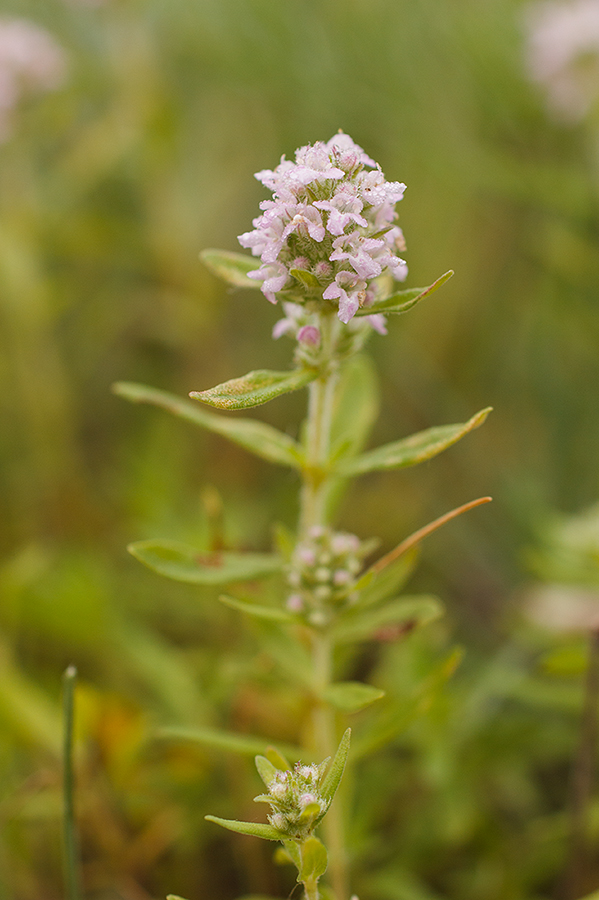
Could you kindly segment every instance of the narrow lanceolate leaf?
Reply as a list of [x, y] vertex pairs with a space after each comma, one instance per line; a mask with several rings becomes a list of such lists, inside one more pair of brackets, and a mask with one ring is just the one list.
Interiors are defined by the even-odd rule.
[[411, 289], [395, 292], [385, 299], [376, 301], [370, 306], [359, 309], [356, 315], [360, 316], [371, 315], [374, 313], [397, 314], [405, 313], [444, 284], [454, 274], [453, 270], [450, 270], [443, 275], [428, 287]]
[[257, 270], [260, 266], [260, 262], [254, 258], [242, 254], [214, 249], [206, 249], [200, 253], [200, 258], [207, 268], [223, 280], [236, 287], [255, 289], [260, 289], [262, 281], [248, 278], [248, 272]]
[[284, 840], [283, 845], [289, 857], [289, 861], [293, 863], [299, 871], [301, 868], [301, 854], [299, 846], [296, 841], [288, 840]]
[[266, 756], [271, 763], [280, 771], [287, 771], [291, 769], [291, 765], [279, 750], [277, 747], [269, 746], [266, 751]]
[[404, 553], [392, 563], [380, 570], [374, 570], [372, 566], [359, 578], [354, 589], [359, 595], [359, 609], [377, 604], [381, 601], [398, 594], [404, 587], [415, 568], [419, 554], [419, 548], [416, 546]]
[[[197, 743], [216, 750], [233, 752], [252, 757], [268, 752], [269, 739], [246, 735], [242, 735], [219, 729], [196, 727], [170, 726], [161, 728], [156, 735], [163, 739], [185, 741]], [[301, 755], [301, 750], [290, 745], [284, 747], [285, 752], [294, 759], [298, 759]]]
[[303, 459], [303, 453], [299, 444], [290, 437], [267, 424], [250, 419], [230, 418], [206, 411], [193, 402], [161, 390], [134, 383], [120, 382], [113, 386], [113, 391], [118, 395], [133, 402], [150, 404], [162, 408], [175, 415], [212, 432], [223, 436], [262, 458], [276, 464], [299, 468]]
[[398, 441], [382, 446], [351, 459], [341, 460], [336, 467], [336, 475], [353, 476], [376, 470], [386, 470], [407, 467], [423, 462], [437, 455], [455, 443], [468, 433], [482, 424], [492, 408], [486, 408], [478, 413], [465, 423], [433, 427]]
[[269, 788], [273, 781], [275, 780], [277, 769], [269, 759], [262, 755], [257, 755], [255, 758], [255, 765], [260, 776], [266, 787]]
[[242, 409], [258, 406], [286, 393], [297, 390], [305, 386], [317, 377], [317, 372], [313, 369], [303, 368], [298, 370], [281, 372], [266, 370], [259, 370], [253, 371], [239, 378], [233, 379], [201, 392], [191, 392], [190, 396], [207, 404], [222, 409]]
[[343, 456], [353, 456], [362, 449], [367, 440], [378, 413], [379, 405], [379, 394], [376, 374], [372, 363], [367, 356], [358, 355], [343, 366], [338, 386], [335, 393], [334, 406], [331, 433], [331, 455], [333, 459]]
[[303, 882], [311, 880], [318, 880], [325, 872], [327, 868], [328, 860], [327, 852], [325, 847], [319, 839], [314, 836], [310, 836], [301, 844], [301, 867], [298, 874], [298, 881]]
[[348, 728], [343, 735], [333, 761], [320, 790], [321, 796], [330, 803], [335, 795], [343, 774], [349, 750], [351, 737], [351, 729]]
[[217, 824], [233, 832], [250, 835], [269, 840], [281, 840], [283, 835], [273, 827], [269, 825], [261, 823], [255, 823], [224, 819], [215, 816], [207, 815], [206, 820]]
[[368, 755], [398, 738], [417, 720], [426, 713], [443, 689], [447, 681], [451, 678], [462, 658], [462, 652], [459, 648], [454, 650], [439, 664], [428, 675], [412, 696], [400, 699], [396, 698], [394, 702], [387, 705], [374, 720], [355, 742], [352, 748], [352, 757], [354, 761]]
[[351, 713], [359, 711], [384, 696], [385, 692], [375, 688], [370, 685], [359, 682], [343, 682], [330, 685], [323, 694], [323, 699], [337, 708], [347, 713]]
[[376, 639], [386, 640], [394, 635], [398, 636], [403, 632], [428, 623], [443, 615], [443, 605], [433, 596], [406, 596], [386, 603], [381, 607], [375, 609], [369, 608], [340, 620], [335, 626], [332, 632], [333, 641], [338, 644], [363, 640]]
[[173, 580], [202, 585], [218, 585], [251, 580], [273, 574], [281, 569], [282, 563], [281, 558], [274, 554], [215, 552], [203, 552], [179, 542], [167, 540], [147, 540], [131, 544], [127, 549], [135, 558], [154, 571]]
[[273, 621], [288, 623], [297, 621], [297, 618], [291, 613], [281, 608], [264, 606], [248, 601], [226, 595], [222, 595], [218, 598], [223, 604], [246, 614], [251, 617]]
[[403, 541], [396, 547], [376, 562], [357, 583], [356, 588], [360, 587], [360, 581], [376, 577], [389, 566], [393, 564], [402, 556], [411, 551], [426, 537], [433, 533], [444, 525], [463, 514], [482, 505], [492, 501], [492, 497], [486, 497], [478, 498], [450, 511], [419, 529]]

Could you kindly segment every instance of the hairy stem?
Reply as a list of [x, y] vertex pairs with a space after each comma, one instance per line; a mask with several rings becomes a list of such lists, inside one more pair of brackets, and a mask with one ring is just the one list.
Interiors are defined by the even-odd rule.
[[[337, 318], [331, 315], [322, 315], [320, 323], [323, 362], [321, 375], [310, 386], [309, 402], [305, 435], [306, 461], [300, 498], [299, 539], [305, 538], [313, 527], [327, 527], [326, 497], [335, 391], [338, 378], [338, 361], [335, 356], [339, 325]], [[316, 699], [312, 709], [310, 726], [312, 750], [318, 759], [334, 756], [336, 748], [335, 713], [328, 704], [320, 699], [332, 681], [333, 673], [332, 645], [327, 633], [315, 628], [312, 633], [312, 654]], [[341, 811], [338, 798], [323, 821], [323, 829], [330, 856], [330, 880], [337, 900], [346, 900], [348, 893], [347, 861], [344, 845]], [[311, 894], [307, 884], [305, 886], [307, 900], [317, 900], [318, 891], [316, 882], [313, 887], [315, 894]]]
[[306, 900], [319, 900], [318, 879], [306, 879], [303, 883], [305, 895]]
[[326, 526], [326, 492], [334, 398], [338, 375], [338, 368], [334, 355], [339, 322], [329, 315], [322, 315], [320, 323], [323, 365], [321, 375], [309, 385], [309, 403], [306, 424], [306, 464], [304, 469], [300, 501], [300, 514], [299, 533], [302, 538], [313, 526]]

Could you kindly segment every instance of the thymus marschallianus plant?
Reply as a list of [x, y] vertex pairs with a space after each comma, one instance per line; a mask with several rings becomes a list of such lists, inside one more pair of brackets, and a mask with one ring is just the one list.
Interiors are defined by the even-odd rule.
[[[271, 303], [281, 302], [285, 316], [274, 326], [273, 337], [288, 336], [295, 341], [292, 369], [286, 371], [256, 370], [207, 390], [190, 393], [194, 401], [223, 410], [242, 410], [306, 387], [310, 396], [300, 441], [252, 418], [224, 417], [190, 401], [137, 384], [119, 383], [114, 390], [131, 401], [154, 404], [223, 436], [271, 462], [297, 470], [300, 479], [299, 518], [295, 534], [279, 528], [275, 553], [198, 553], [197, 549], [169, 541], [143, 541], [129, 548], [139, 560], [165, 576], [198, 584], [227, 585], [283, 574], [284, 591], [279, 603], [257, 603], [231, 593], [221, 598], [229, 606], [266, 624], [285, 647], [294, 646], [306, 663], [296, 680], [305, 693], [308, 722], [297, 723], [304, 740], [300, 761], [288, 762], [265, 738], [255, 764], [268, 791], [255, 799], [271, 806], [267, 824], [207, 817], [228, 829], [283, 843], [282, 855], [296, 866], [307, 900], [318, 900], [320, 879], [329, 865], [330, 885], [337, 900], [349, 898], [349, 877], [341, 806], [332, 802], [348, 758], [350, 733], [343, 718], [382, 699], [384, 692], [365, 682], [335, 681], [334, 651], [339, 645], [357, 644], [390, 627], [410, 629], [433, 619], [441, 608], [432, 597], [398, 597], [417, 544], [442, 524], [489, 499], [482, 497], [448, 513], [416, 532], [366, 569], [363, 561], [374, 545], [333, 527], [334, 505], [350, 480], [364, 473], [411, 466], [432, 458], [481, 424], [489, 411], [483, 410], [464, 423], [435, 427], [374, 449], [362, 451], [374, 419], [371, 380], [362, 350], [371, 333], [387, 334], [387, 318], [406, 313], [450, 278], [450, 271], [425, 288], [400, 289], [408, 270], [401, 254], [406, 250], [395, 207], [404, 194], [405, 184], [387, 181], [378, 165], [346, 134], [338, 133], [330, 141], [300, 148], [291, 162], [283, 158], [277, 167], [256, 176], [274, 195], [261, 203], [262, 213], [238, 241], [261, 261], [239, 254], [207, 249], [201, 256], [211, 270], [235, 287], [260, 289]], [[388, 710], [358, 741], [356, 753], [393, 739], [393, 710]], [[199, 730], [198, 740], [247, 751], [247, 741], [225, 732]], [[322, 821], [323, 842], [314, 834]]]

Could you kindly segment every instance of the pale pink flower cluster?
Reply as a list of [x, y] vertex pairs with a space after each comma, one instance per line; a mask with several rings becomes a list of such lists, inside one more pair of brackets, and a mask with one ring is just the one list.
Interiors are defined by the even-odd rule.
[[565, 122], [575, 122], [584, 118], [599, 99], [599, 0], [539, 0], [526, 9], [525, 23], [527, 31], [527, 66], [531, 78], [545, 89], [549, 108], [555, 116]]
[[66, 59], [63, 49], [47, 31], [34, 23], [24, 19], [3, 17], [0, 21], [0, 141], [6, 140], [12, 134], [12, 118], [14, 110], [23, 96], [30, 93], [51, 91], [60, 87], [64, 80], [66, 72]]
[[[253, 221], [255, 229], [239, 236], [240, 244], [261, 258], [262, 266], [248, 275], [262, 282], [261, 289], [269, 301], [275, 303], [277, 292], [297, 289], [300, 285], [305, 299], [322, 299], [338, 304], [338, 318], [347, 325], [360, 307], [368, 307], [375, 295], [372, 280], [389, 271], [397, 281], [405, 280], [408, 266], [398, 253], [405, 249], [403, 235], [396, 222], [395, 204], [404, 196], [405, 184], [397, 182], [387, 182], [379, 166], [346, 134], [339, 133], [326, 143], [320, 142], [297, 149], [294, 163], [283, 158], [275, 170], [263, 170], [255, 176], [273, 192], [273, 199], [261, 202], [262, 215]], [[301, 273], [299, 278], [291, 274], [294, 269]]]

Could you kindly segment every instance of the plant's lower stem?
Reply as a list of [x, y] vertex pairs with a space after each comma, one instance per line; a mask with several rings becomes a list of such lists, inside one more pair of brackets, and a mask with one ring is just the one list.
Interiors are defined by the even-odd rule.
[[[306, 425], [306, 466], [304, 470], [300, 502], [299, 539], [304, 539], [314, 527], [328, 526], [326, 505], [328, 484], [327, 475], [331, 446], [331, 434], [335, 391], [338, 375], [338, 369], [335, 352], [339, 323], [335, 316], [322, 315], [320, 325], [322, 344], [322, 374], [310, 385], [309, 404]], [[316, 698], [311, 713], [311, 749], [319, 761], [334, 755], [337, 746], [334, 710], [322, 699], [333, 678], [333, 659], [331, 642], [326, 632], [314, 628], [312, 635], [312, 655]], [[322, 827], [329, 855], [328, 877], [337, 900], [347, 900], [348, 894], [347, 860], [344, 844], [342, 811], [339, 796], [324, 819]], [[305, 883], [306, 900], [318, 900], [318, 889], [316, 883], [312, 887]]]
[[[322, 823], [325, 841], [329, 854], [329, 879], [337, 900], [347, 900], [349, 878], [343, 826], [342, 790], [341, 789]], [[337, 746], [335, 730], [335, 714], [330, 705], [322, 700], [316, 700], [312, 713], [312, 727], [314, 747], [319, 760], [334, 756]], [[332, 647], [329, 637], [323, 633], [316, 632], [313, 636], [313, 643], [312, 647], [315, 682], [318, 694], [322, 695], [332, 680]]]

